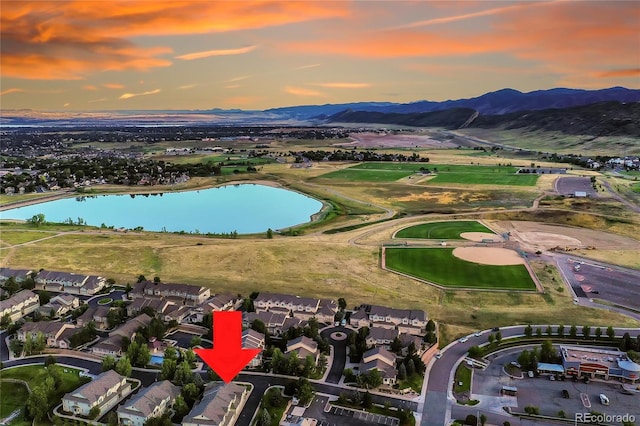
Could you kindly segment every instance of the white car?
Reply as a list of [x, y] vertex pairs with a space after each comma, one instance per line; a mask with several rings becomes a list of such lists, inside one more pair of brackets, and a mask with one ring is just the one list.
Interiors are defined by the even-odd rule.
[[438, 352], [435, 356], [436, 359], [440, 359], [442, 357], [442, 353], [440, 352]]
[[468, 337], [463, 337], [459, 339], [459, 341], [460, 343], [464, 343], [468, 341]]
[[478, 331], [480, 332], [476, 332], [474, 335], [474, 336], [479, 337], [482, 335], [482, 332]]

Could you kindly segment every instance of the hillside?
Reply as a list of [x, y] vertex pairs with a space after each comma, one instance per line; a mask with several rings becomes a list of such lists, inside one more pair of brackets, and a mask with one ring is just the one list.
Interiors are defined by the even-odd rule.
[[412, 113], [406, 114], [354, 111], [345, 111], [330, 117], [328, 122], [372, 123], [393, 124], [422, 127], [444, 127], [450, 129], [460, 128], [466, 123], [469, 128], [520, 129], [554, 131], [577, 135], [610, 136], [621, 136], [640, 137], [640, 102], [627, 103], [615, 102], [600, 102], [590, 105], [559, 109], [555, 108], [536, 111], [515, 112], [501, 115], [488, 115], [480, 113], [472, 122], [465, 123], [474, 115], [474, 110], [461, 108], [425, 113]]

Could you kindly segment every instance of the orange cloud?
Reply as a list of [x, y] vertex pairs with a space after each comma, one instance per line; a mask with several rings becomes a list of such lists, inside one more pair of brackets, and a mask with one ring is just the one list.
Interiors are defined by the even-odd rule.
[[298, 96], [315, 97], [320, 97], [325, 96], [323, 93], [315, 90], [304, 88], [298, 87], [288, 86], [284, 89], [287, 93]]
[[597, 73], [596, 76], [601, 78], [616, 77], [640, 77], [640, 68], [635, 68], [633, 69], [627, 69], [611, 70], [603, 72]]
[[217, 56], [238, 55], [248, 53], [256, 49], [258, 47], [254, 45], [241, 48], [231, 49], [221, 49], [204, 51], [198, 52], [177, 56], [176, 59], [191, 60], [200, 59], [213, 56]]
[[156, 94], [160, 92], [162, 90], [158, 89], [155, 89], [155, 90], [143, 92], [141, 93], [126, 93], [120, 96], [119, 99], [122, 100], [130, 99], [131, 98], [141, 96]]
[[193, 1], [159, 2], [139, 1], [123, 2], [117, 1], [96, 3], [92, 1], [3, 1], [0, 9], [1, 65], [3, 77], [30, 79], [83, 79], [87, 74], [107, 70], [133, 70], [142, 71], [171, 65], [171, 61], [160, 56], [171, 53], [171, 49], [161, 46], [149, 48], [135, 45], [130, 39], [137, 36], [200, 34], [269, 27], [312, 20], [348, 16], [349, 9], [346, 3], [253, 1], [249, 2], [211, 2]]
[[109, 89], [123, 89], [125, 86], [123, 84], [115, 83], [106, 83], [102, 85], [102, 86]]
[[83, 89], [91, 91], [96, 91], [100, 89], [94, 85], [85, 85], [84, 84]]
[[371, 84], [367, 83], [354, 83], [335, 82], [331, 83], [319, 83], [314, 85], [325, 88], [342, 88], [349, 89], [366, 88], [371, 87]]
[[7, 95], [7, 94], [24, 92], [24, 90], [19, 88], [9, 88], [11, 89], [7, 89], [1, 92], [0, 91], [0, 96]]

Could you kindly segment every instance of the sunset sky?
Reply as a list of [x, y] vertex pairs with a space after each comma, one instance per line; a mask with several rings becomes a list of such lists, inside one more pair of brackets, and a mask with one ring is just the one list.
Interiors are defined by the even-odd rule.
[[556, 87], [595, 89], [616, 86], [640, 88], [640, 1], [548, 1], [526, 2], [488, 1], [300, 1], [144, 1], [140, 2], [98, 1], [1, 1], [0, 104], [3, 109], [65, 110], [198, 109], [223, 108], [262, 109], [281, 106], [369, 101], [404, 102], [466, 98], [507, 87], [525, 92]]

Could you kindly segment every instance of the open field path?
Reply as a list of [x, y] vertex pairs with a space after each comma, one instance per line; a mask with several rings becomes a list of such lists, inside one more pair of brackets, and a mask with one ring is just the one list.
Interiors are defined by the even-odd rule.
[[605, 180], [601, 180], [601, 182], [609, 194], [615, 199], [619, 201], [624, 204], [635, 212], [640, 214], [640, 207], [629, 200], [623, 197], [612, 189], [609, 182]]

